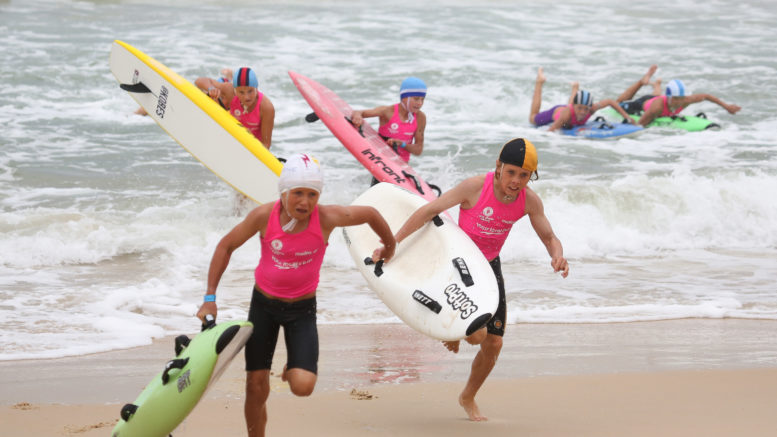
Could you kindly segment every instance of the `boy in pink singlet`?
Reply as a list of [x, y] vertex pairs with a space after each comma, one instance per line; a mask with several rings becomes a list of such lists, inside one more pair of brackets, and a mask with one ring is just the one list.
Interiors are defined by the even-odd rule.
[[258, 233], [261, 243], [261, 256], [254, 274], [252, 296], [248, 318], [254, 325], [253, 333], [246, 344], [245, 355], [247, 376], [246, 383], [245, 418], [249, 437], [264, 436], [267, 420], [267, 402], [270, 391], [270, 371], [280, 327], [283, 327], [287, 350], [286, 364], [281, 376], [283, 381], [287, 381], [291, 392], [298, 396], [310, 396], [316, 385], [319, 346], [316, 322], [316, 293], [321, 265], [331, 232], [337, 227], [352, 226], [367, 223], [380, 238], [384, 246], [376, 251], [373, 260], [388, 260], [394, 255], [395, 241], [388, 225], [375, 208], [364, 206], [319, 205], [318, 200], [323, 187], [323, 177], [319, 165], [308, 154], [297, 154], [287, 159], [279, 179], [280, 200], [256, 207], [218, 243], [210, 263], [206, 295], [197, 315], [204, 322], [206, 315], [217, 316], [216, 289], [234, 251]]
[[661, 96], [660, 78], [653, 85], [653, 94], [634, 99], [634, 96], [641, 86], [649, 83], [649, 78], [655, 71], [657, 66], [653, 65], [645, 76], [639, 81], [627, 89], [617, 100], [620, 106], [630, 114], [640, 114], [639, 125], [646, 126], [659, 117], [672, 117], [681, 113], [687, 106], [704, 101], [710, 101], [720, 106], [732, 115], [741, 110], [741, 106], [726, 103], [714, 95], [704, 93], [692, 94], [681, 80], [675, 79], [670, 81]]
[[[515, 138], [503, 146], [493, 171], [466, 179], [453, 188], [414, 212], [395, 235], [397, 244], [430, 221], [435, 216], [455, 206], [460, 208], [459, 225], [472, 239], [490, 263], [496, 277], [500, 294], [499, 305], [493, 318], [482, 328], [465, 339], [470, 344], [481, 346], [473, 362], [469, 379], [458, 400], [471, 421], [488, 420], [481, 413], [475, 401], [475, 396], [495, 365], [501, 349], [506, 320], [506, 300], [499, 253], [513, 225], [522, 217], [528, 215], [533, 229], [545, 246], [551, 258], [551, 266], [555, 272], [560, 272], [563, 277], [567, 277], [569, 268], [562, 246], [545, 215], [541, 199], [527, 184], [532, 178], [537, 179], [537, 154], [533, 143], [521, 138]], [[458, 352], [460, 341], [444, 342], [446, 347], [454, 353]], [[381, 249], [376, 249], [376, 257]]]
[[604, 99], [594, 103], [591, 93], [584, 90], [580, 90], [577, 82], [573, 83], [571, 96], [567, 105], [558, 104], [544, 111], [540, 111], [542, 100], [542, 89], [546, 78], [540, 66], [537, 74], [529, 119], [532, 124], [537, 127], [549, 125], [548, 131], [554, 131], [558, 129], [567, 129], [577, 126], [584, 125], [595, 112], [607, 106], [611, 107], [623, 116], [625, 121], [632, 124], [637, 124], [613, 99]]
[[363, 123], [363, 119], [378, 116], [380, 125], [378, 131], [383, 138], [405, 162], [409, 161], [411, 154], [418, 156], [423, 152], [424, 134], [426, 123], [426, 115], [421, 111], [427, 91], [425, 83], [420, 79], [413, 77], [408, 77], [402, 83], [400, 89], [400, 102], [392, 105], [381, 106], [366, 110], [356, 110], [352, 112], [351, 121], [357, 128]]
[[195, 85], [202, 90], [207, 90], [208, 96], [218, 102], [246, 127], [268, 150], [271, 145], [275, 114], [275, 109], [269, 98], [258, 90], [258, 80], [254, 71], [247, 67], [242, 67], [235, 71], [231, 82], [224, 82], [204, 77], [200, 77], [195, 81]]

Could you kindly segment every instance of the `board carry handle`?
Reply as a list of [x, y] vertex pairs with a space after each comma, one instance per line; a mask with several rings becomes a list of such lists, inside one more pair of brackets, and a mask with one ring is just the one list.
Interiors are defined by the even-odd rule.
[[[358, 132], [362, 137], [366, 137], [365, 136], [363, 132], [363, 124], [358, 127]], [[344, 116], [345, 120], [349, 122], [352, 126], [356, 127], [353, 123], [351, 118], [347, 117], [349, 116]]]
[[442, 219], [439, 215], [435, 215], [432, 219], [432, 221], [435, 225], [436, 227], [440, 227], [444, 225], [444, 221]]
[[175, 338], [175, 351], [176, 357], [180, 355], [183, 350], [189, 345], [190, 341], [191, 341], [189, 337], [185, 335], [180, 335]]
[[206, 314], [205, 317], [205, 321], [202, 325], [201, 327], [201, 331], [204, 331], [213, 327], [216, 325], [215, 318], [214, 316], [210, 314]]
[[468, 287], [474, 285], [474, 281], [471, 275], [467, 265], [464, 259], [460, 257], [457, 257], [452, 260], [453, 264], [457, 271], [458, 271], [463, 283]]
[[314, 112], [311, 112], [305, 116], [305, 121], [309, 123], [312, 123], [319, 120], [319, 119], [318, 115]]
[[175, 359], [171, 360], [166, 364], [165, 369], [161, 377], [163, 385], [166, 385], [169, 381], [169, 372], [174, 369], [181, 369], [188, 363], [189, 359], [188, 357], [183, 359]]
[[413, 299], [426, 307], [430, 310], [437, 314], [439, 314], [442, 308], [442, 307], [438, 302], [421, 291], [416, 289], [412, 295]]
[[[600, 122], [599, 128], [602, 129], [613, 129], [613, 125], [607, 122], [607, 120], [601, 116], [597, 116], [594, 120], [594, 122]], [[625, 118], [623, 121], [624, 123], [628, 123], [628, 122]]]
[[371, 257], [366, 257], [364, 260], [364, 264], [369, 266], [370, 265], [375, 264], [374, 273], [377, 277], [380, 277], [383, 273], [382, 267], [384, 263], [384, 260], [380, 260], [376, 263], [373, 261]]

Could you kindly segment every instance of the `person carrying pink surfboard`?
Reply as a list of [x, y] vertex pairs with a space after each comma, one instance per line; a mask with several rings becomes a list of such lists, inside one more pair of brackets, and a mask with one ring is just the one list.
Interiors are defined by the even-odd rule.
[[426, 125], [426, 114], [421, 110], [427, 93], [427, 87], [423, 80], [415, 77], [408, 77], [401, 83], [400, 92], [400, 102], [392, 105], [379, 106], [371, 109], [363, 110], [353, 110], [350, 121], [358, 128], [363, 122], [364, 118], [379, 117], [380, 125], [378, 132], [406, 163], [410, 160], [410, 154], [418, 156], [423, 152], [424, 138], [424, 133]]

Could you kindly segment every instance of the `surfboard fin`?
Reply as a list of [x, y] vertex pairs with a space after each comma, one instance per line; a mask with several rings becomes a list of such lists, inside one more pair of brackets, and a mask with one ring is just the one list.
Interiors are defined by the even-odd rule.
[[120, 84], [120, 88], [128, 92], [135, 93], [149, 93], [152, 91], [148, 87], [141, 82], [134, 84]]

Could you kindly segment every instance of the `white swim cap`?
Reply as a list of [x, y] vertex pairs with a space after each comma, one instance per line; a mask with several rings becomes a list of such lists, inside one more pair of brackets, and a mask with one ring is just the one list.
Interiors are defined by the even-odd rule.
[[308, 154], [303, 153], [301, 154], [296, 154], [288, 158], [279, 177], [278, 186], [279, 194], [297, 188], [309, 188], [321, 193], [323, 186], [323, 175], [322, 170], [318, 162]]
[[677, 79], [674, 79], [669, 82], [665, 89], [665, 95], [671, 97], [682, 97], [691, 94], [689, 90], [687, 89], [682, 81]]

